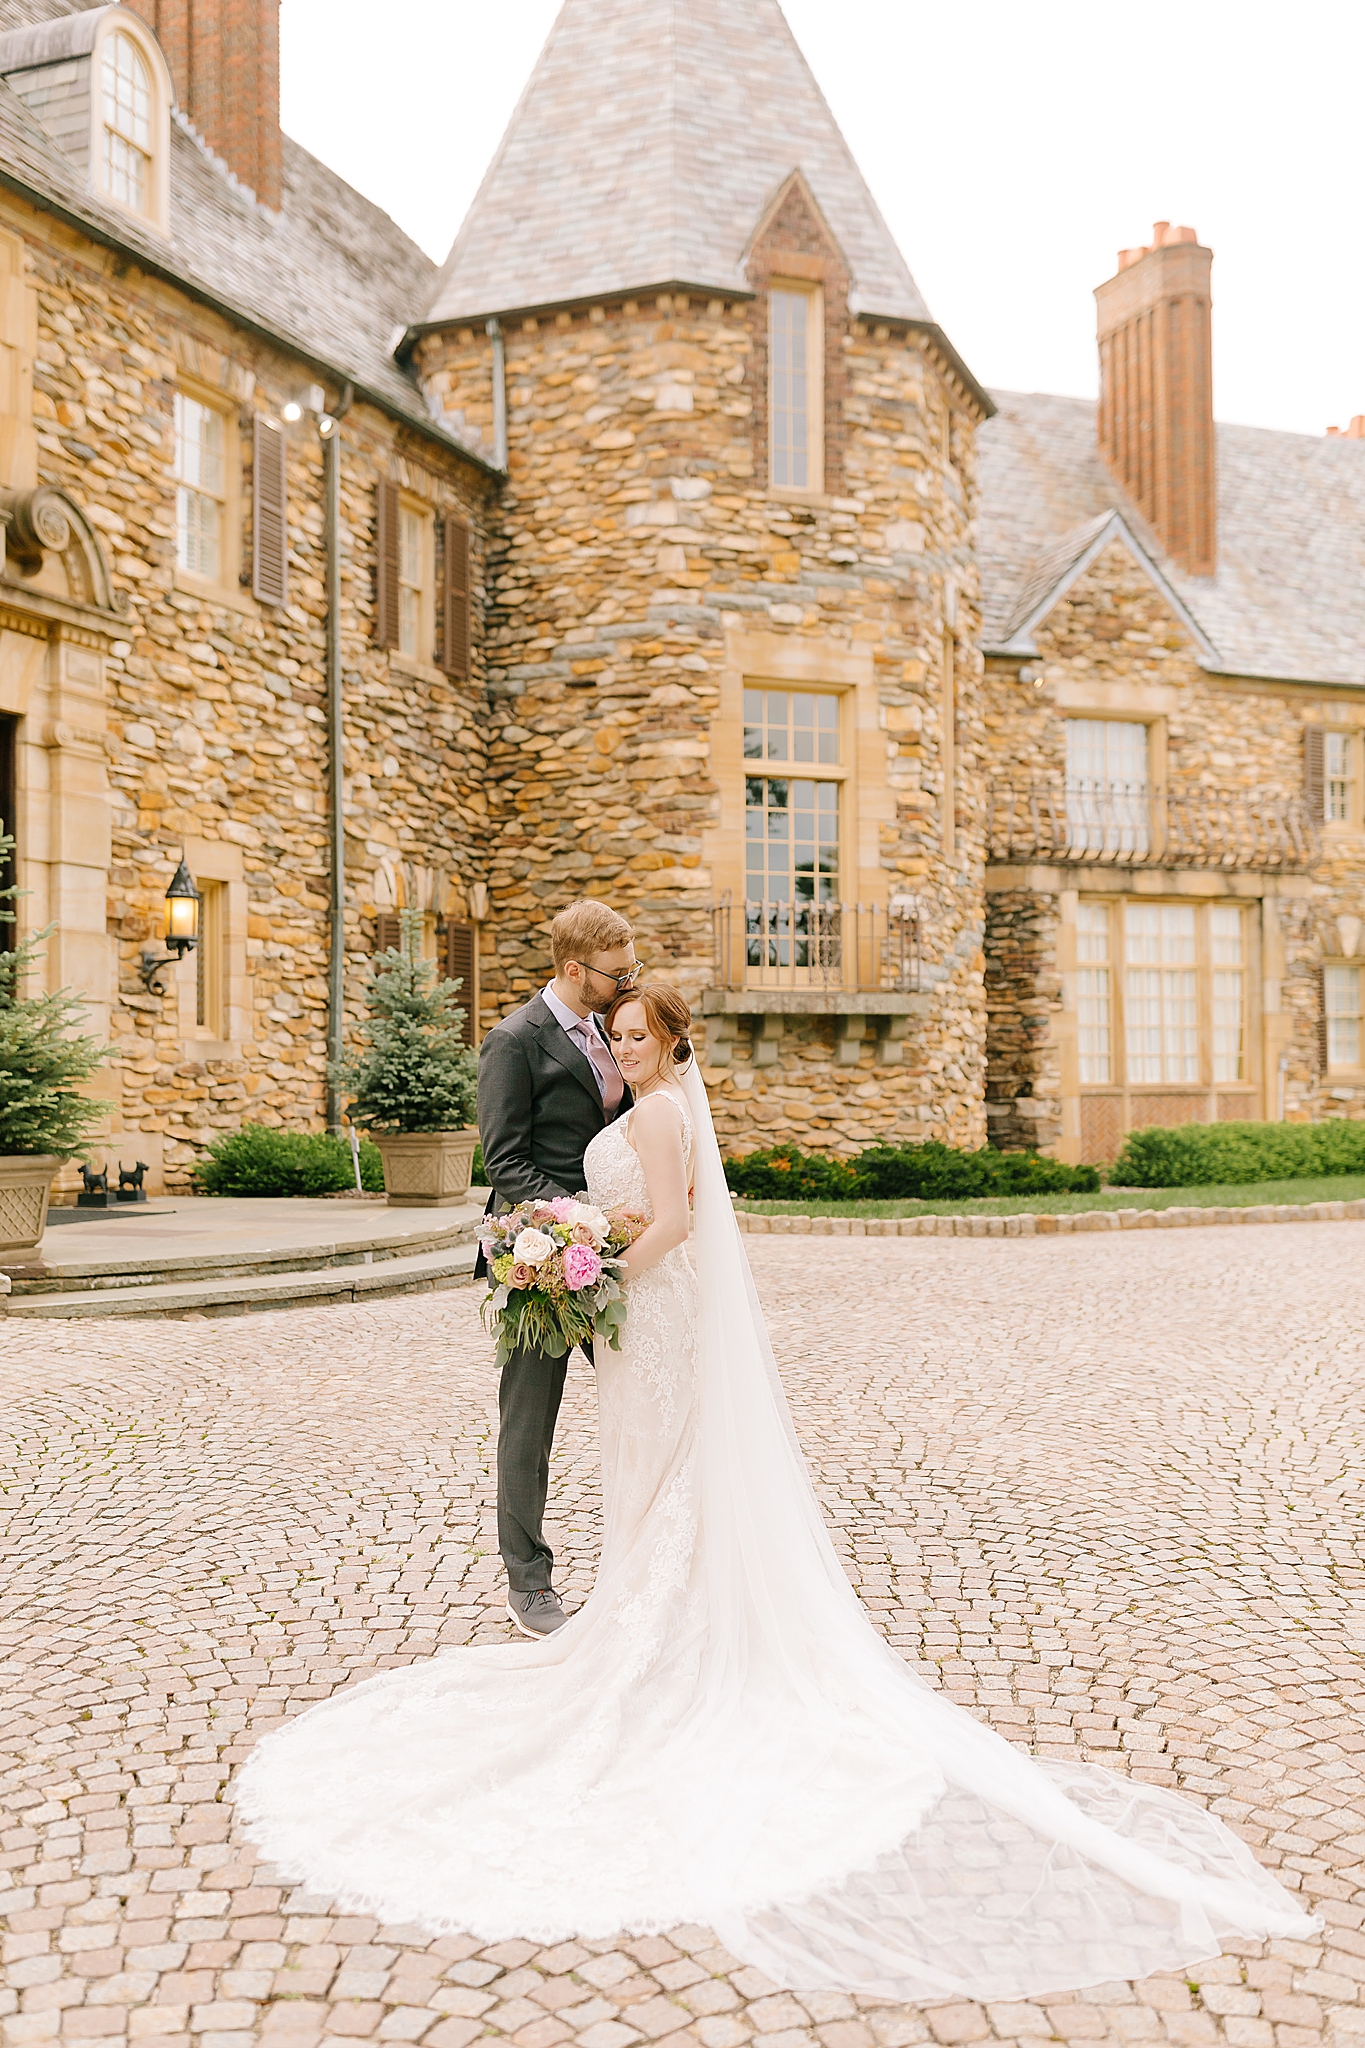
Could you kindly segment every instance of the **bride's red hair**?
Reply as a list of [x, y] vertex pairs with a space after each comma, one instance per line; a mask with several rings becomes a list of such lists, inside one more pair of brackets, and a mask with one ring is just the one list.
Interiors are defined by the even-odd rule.
[[609, 1033], [617, 1011], [630, 1002], [638, 1002], [644, 1007], [650, 1033], [664, 1045], [674, 1040], [673, 1060], [677, 1065], [685, 1065], [692, 1056], [690, 1040], [691, 1014], [689, 1005], [676, 989], [661, 983], [644, 983], [636, 989], [618, 993], [605, 1014], [604, 1025]]

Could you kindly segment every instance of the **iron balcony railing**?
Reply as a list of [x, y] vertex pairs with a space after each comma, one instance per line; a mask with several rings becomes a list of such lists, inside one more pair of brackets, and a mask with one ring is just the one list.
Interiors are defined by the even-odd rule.
[[889, 906], [838, 903], [733, 901], [728, 894], [712, 906], [714, 986], [724, 989], [769, 989], [912, 993], [920, 991], [921, 917], [918, 898], [895, 897]]
[[1305, 871], [1319, 859], [1320, 833], [1306, 803], [1301, 797], [1253, 792], [1223, 792], [1197, 788], [1165, 791], [1135, 784], [1074, 780], [1052, 784], [996, 785], [991, 789], [989, 820], [990, 855], [997, 860], [1023, 859], [1100, 866], [1148, 866]]

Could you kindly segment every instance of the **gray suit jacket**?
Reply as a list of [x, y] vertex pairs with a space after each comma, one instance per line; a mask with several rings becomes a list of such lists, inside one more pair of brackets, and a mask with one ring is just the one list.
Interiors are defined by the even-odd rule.
[[[478, 1119], [485, 1169], [493, 1194], [488, 1208], [500, 1210], [522, 1201], [577, 1194], [584, 1188], [584, 1152], [608, 1121], [592, 1065], [560, 1025], [540, 994], [492, 1028], [483, 1040], [479, 1056]], [[617, 1115], [631, 1108], [632, 1096], [626, 1088]]]

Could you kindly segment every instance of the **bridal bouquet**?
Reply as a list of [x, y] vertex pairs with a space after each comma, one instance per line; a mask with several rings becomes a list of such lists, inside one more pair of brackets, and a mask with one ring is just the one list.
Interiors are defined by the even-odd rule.
[[483, 1219], [483, 1249], [494, 1284], [482, 1306], [483, 1320], [497, 1331], [496, 1363], [501, 1366], [514, 1350], [528, 1346], [558, 1356], [601, 1335], [617, 1350], [627, 1310], [620, 1274], [620, 1256], [646, 1228], [645, 1218], [623, 1210], [609, 1215], [581, 1200], [561, 1198], [523, 1203], [505, 1213]]

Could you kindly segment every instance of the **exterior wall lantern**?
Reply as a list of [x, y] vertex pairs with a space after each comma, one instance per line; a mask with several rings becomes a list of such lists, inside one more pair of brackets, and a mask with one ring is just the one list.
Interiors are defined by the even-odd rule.
[[141, 954], [140, 971], [145, 986], [152, 995], [164, 997], [167, 992], [159, 977], [164, 969], [178, 964], [185, 954], [195, 948], [199, 938], [200, 894], [183, 857], [165, 894], [163, 934], [167, 952], [160, 957], [153, 948], [145, 948]]

